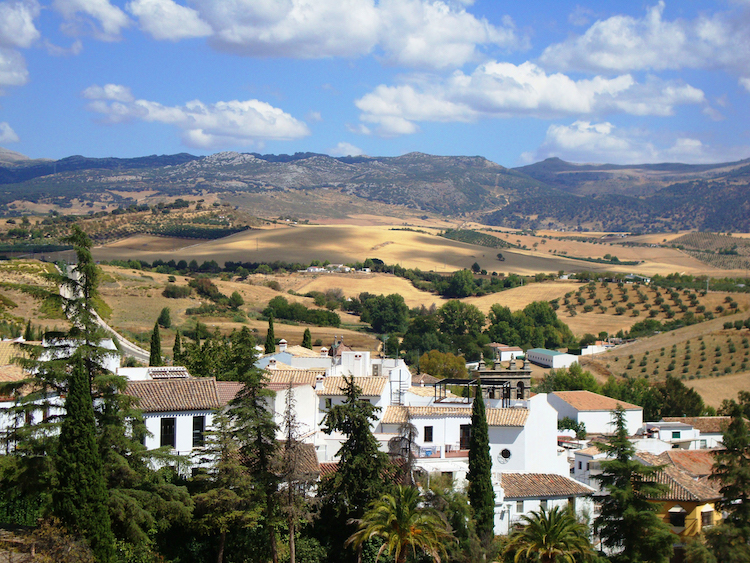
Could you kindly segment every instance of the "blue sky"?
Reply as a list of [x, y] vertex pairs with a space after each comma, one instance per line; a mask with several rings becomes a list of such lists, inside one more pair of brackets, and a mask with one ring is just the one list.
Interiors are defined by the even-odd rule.
[[578, 162], [720, 162], [750, 158], [750, 0], [629, 2], [600, 0], [594, 2], [463, 0], [0, 0], [0, 146], [36, 158], [60, 158], [71, 155], [127, 157], [184, 152], [207, 154], [228, 150], [269, 153], [319, 152], [334, 155], [393, 156], [413, 151], [446, 155], [481, 155], [510, 168], [552, 156]]

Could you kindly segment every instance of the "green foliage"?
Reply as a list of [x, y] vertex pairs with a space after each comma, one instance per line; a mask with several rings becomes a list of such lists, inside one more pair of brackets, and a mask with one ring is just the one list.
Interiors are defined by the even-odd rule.
[[557, 428], [560, 430], [566, 429], [575, 431], [576, 437], [578, 439], [585, 439], [587, 434], [584, 422], [578, 423], [574, 420], [567, 416], [560, 420], [558, 420]]
[[572, 332], [558, 317], [551, 305], [547, 302], [533, 302], [525, 307], [522, 311], [511, 313], [509, 309], [499, 304], [495, 304], [490, 308], [489, 319], [490, 324], [486, 332], [491, 341], [524, 348], [543, 347], [553, 349], [574, 344], [575, 338]]
[[589, 535], [588, 525], [578, 521], [572, 510], [555, 506], [549, 511], [544, 507], [539, 511], [532, 512], [530, 516], [521, 516], [521, 527], [515, 527], [508, 538], [503, 551], [507, 554], [514, 555], [514, 560], [538, 561], [546, 562], [587, 560], [594, 552], [588, 539]]
[[471, 428], [468, 462], [469, 470], [467, 475], [468, 487], [468, 496], [476, 524], [477, 533], [480, 539], [491, 538], [494, 532], [494, 513], [495, 497], [491, 479], [492, 463], [490, 455], [488, 428], [485, 406], [480, 385], [477, 383], [472, 407]]
[[163, 297], [176, 299], [188, 297], [192, 291], [190, 286], [180, 286], [170, 283], [168, 283], [162, 293]]
[[171, 318], [171, 312], [169, 307], [163, 307], [157, 319], [157, 324], [163, 328], [167, 329], [170, 328], [172, 323]]
[[57, 481], [52, 494], [54, 513], [67, 528], [80, 531], [89, 540], [98, 561], [103, 563], [112, 561], [114, 556], [114, 542], [107, 505], [107, 494], [101, 459], [96, 441], [96, 428], [89, 376], [83, 355], [79, 354], [73, 358], [65, 406], [66, 415], [63, 420], [56, 460]]
[[580, 364], [576, 362], [568, 368], [553, 369], [534, 387], [534, 391], [540, 393], [549, 393], [557, 391], [587, 390], [596, 393], [602, 393], [601, 386], [593, 375], [588, 371], [584, 371]]
[[508, 248], [514, 246], [495, 236], [466, 229], [448, 229], [439, 235], [448, 239], [471, 244], [493, 248]]
[[688, 387], [677, 378], [668, 375], [665, 381], [657, 386], [657, 390], [661, 397], [661, 406], [659, 414], [660, 417], [701, 416], [705, 408], [702, 398], [694, 389]]
[[417, 488], [410, 486], [398, 485], [393, 493], [384, 495], [370, 504], [362, 518], [356, 521], [359, 529], [348, 538], [345, 545], [350, 545], [359, 551], [363, 543], [376, 537], [382, 538], [383, 542], [377, 556], [385, 552], [398, 563], [405, 563], [410, 553], [414, 558], [423, 552], [437, 560], [446, 552], [445, 544], [450, 537], [450, 533], [444, 521], [432, 509], [420, 506], [420, 494]]
[[231, 295], [229, 299], [229, 305], [233, 310], [237, 310], [240, 307], [245, 303], [244, 299], [238, 291], [234, 291]]
[[285, 297], [281, 296], [276, 296], [270, 300], [267, 306], [263, 311], [264, 316], [311, 324], [319, 326], [332, 326], [336, 327], [340, 326], [341, 320], [339, 315], [331, 311], [308, 308], [301, 303], [289, 303]]
[[312, 350], [313, 348], [311, 333], [309, 329], [310, 328], [306, 328], [303, 334], [302, 346], [304, 347]]
[[362, 321], [370, 324], [376, 333], [401, 333], [405, 331], [407, 327], [409, 310], [402, 296], [397, 294], [383, 295], [377, 295], [362, 294], [360, 297], [362, 308], [361, 317]]
[[443, 295], [449, 298], [459, 299], [471, 296], [474, 292], [475, 286], [474, 277], [471, 271], [465, 269], [454, 272], [449, 279], [447, 288]]
[[154, 326], [151, 337], [150, 347], [149, 366], [162, 366], [163, 362], [161, 354], [161, 340], [158, 320]]
[[463, 379], [468, 378], [468, 372], [466, 366], [465, 358], [460, 356], [456, 356], [450, 352], [444, 353], [437, 350], [432, 350], [422, 355], [419, 359], [419, 367], [420, 373], [426, 373], [436, 377], [451, 378], [459, 378]]
[[673, 536], [668, 525], [657, 516], [659, 505], [648, 499], [659, 498], [667, 489], [652, 480], [652, 476], [662, 468], [646, 466], [633, 459], [635, 451], [633, 444], [629, 441], [625, 418], [625, 411], [619, 407], [613, 414], [616, 431], [607, 443], [598, 444], [599, 448], [608, 455], [601, 463], [602, 473], [595, 477], [609, 494], [601, 499], [601, 513], [594, 522], [603, 544], [614, 551], [613, 560], [624, 563], [640, 563], [645, 562], [666, 563], [672, 555]]
[[276, 345], [273, 322], [275, 317], [271, 314], [268, 319], [268, 327], [266, 335], [265, 346], [264, 350], [266, 354], [273, 354], [276, 350]]
[[345, 386], [345, 398], [343, 403], [330, 407], [323, 421], [322, 428], [327, 435], [337, 431], [347, 436], [337, 454], [339, 461], [337, 471], [331, 475], [323, 478], [320, 484], [320, 494], [322, 501], [320, 525], [331, 546], [335, 546], [331, 553], [332, 561], [353, 561], [352, 553], [338, 553], [338, 548], [353, 531], [352, 526], [347, 524], [350, 520], [362, 518], [369, 503], [380, 498], [388, 491], [389, 483], [386, 477], [389, 467], [387, 455], [380, 451], [378, 442], [371, 432], [371, 421], [376, 419], [376, 412], [380, 409], [366, 401], [360, 400], [361, 390], [356, 384], [353, 377], [344, 376]]

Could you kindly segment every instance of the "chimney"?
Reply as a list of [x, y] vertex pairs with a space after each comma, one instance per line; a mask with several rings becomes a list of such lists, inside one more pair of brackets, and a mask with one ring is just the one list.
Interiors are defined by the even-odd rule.
[[320, 352], [320, 356], [323, 357], [328, 357], [328, 348], [325, 347], [321, 347]]
[[281, 351], [285, 351], [287, 348], [287, 342], [285, 339], [281, 339], [279, 343], [279, 350]]

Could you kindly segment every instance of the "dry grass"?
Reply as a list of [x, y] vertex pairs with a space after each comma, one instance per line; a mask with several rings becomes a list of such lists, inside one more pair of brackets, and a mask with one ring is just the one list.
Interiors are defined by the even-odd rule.
[[724, 399], [737, 399], [739, 391], [747, 391], [750, 387], [750, 372], [744, 372], [730, 375], [719, 378], [712, 378], [696, 380], [688, 382], [688, 386], [696, 390], [701, 396], [706, 404], [713, 407], [718, 408]]
[[[518, 241], [528, 246], [528, 250], [504, 249], [505, 262], [496, 259], [497, 250], [453, 241], [435, 235], [437, 230], [426, 225], [414, 225], [427, 232], [404, 231], [402, 224], [380, 225], [371, 217], [362, 217], [362, 224], [353, 225], [344, 218], [337, 224], [292, 226], [285, 224], [266, 229], [245, 232], [215, 241], [197, 242], [176, 241], [171, 244], [161, 237], [133, 237], [93, 250], [97, 260], [140, 258], [147, 261], [172, 259], [262, 262], [279, 260], [307, 263], [314, 259], [327, 260], [336, 263], [351, 263], [375, 256], [388, 263], [431, 271], [451, 271], [470, 267], [475, 261], [485, 270], [530, 275], [541, 272], [572, 272], [585, 270], [629, 272], [635, 270], [645, 274], [681, 272], [727, 275], [724, 271], [707, 270], [705, 265], [677, 250], [666, 248], [626, 248], [571, 241], [558, 241], [523, 235], [490, 233], [514, 244]], [[621, 260], [638, 259], [645, 261], [637, 267], [590, 263], [566, 258], [561, 252], [580, 257], [601, 257], [608, 253], [618, 256]], [[533, 250], [533, 243], [539, 243], [537, 250]], [[443, 223], [443, 228], [456, 226]]]

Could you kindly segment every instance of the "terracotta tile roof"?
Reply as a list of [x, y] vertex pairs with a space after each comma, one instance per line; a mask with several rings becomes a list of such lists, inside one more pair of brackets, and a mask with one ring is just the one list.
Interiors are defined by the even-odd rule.
[[525, 473], [501, 473], [501, 482], [505, 499], [543, 498], [581, 496], [594, 494], [594, 489], [567, 477], [555, 474]]
[[[400, 424], [406, 421], [408, 414], [413, 418], [421, 417], [450, 416], [464, 418], [470, 418], [472, 409], [468, 407], [426, 406], [391, 406], [386, 407], [382, 423], [387, 424]], [[525, 425], [528, 415], [528, 410], [520, 408], [486, 408], [487, 421], [489, 426], [521, 427]]]
[[589, 455], [594, 456], [599, 454], [603, 452], [596, 446], [589, 446], [589, 447], [579, 450], [578, 450], [573, 453], [577, 453], [585, 455]]
[[[408, 388], [408, 392], [418, 396], [425, 397], [435, 397], [435, 388], [432, 386], [424, 386], [414, 385]], [[446, 397], [457, 397], [452, 392], [446, 391]]]
[[127, 386], [126, 393], [139, 399], [139, 408], [146, 412], [165, 412], [195, 410], [207, 410], [219, 408], [221, 404], [217, 389], [216, 380], [212, 378], [193, 378], [189, 379], [180, 379], [129, 381]]
[[[306, 476], [317, 476], [321, 474], [321, 464], [319, 464], [314, 444], [297, 442], [296, 454], [297, 458], [296, 463], [298, 472]], [[279, 447], [277, 454], [279, 457], [279, 461], [283, 461], [284, 449], [286, 441], [279, 441]]]
[[[13, 358], [27, 356], [27, 349], [19, 345], [18, 341], [12, 340], [8, 340], [4, 341], [0, 341], [0, 366], [11, 364]], [[37, 346], [41, 345], [41, 341], [26, 341], [24, 344], [31, 346]]]
[[672, 449], [657, 455], [652, 454], [645, 452], [637, 452], [636, 456], [648, 465], [665, 465], [674, 466], [691, 476], [697, 478], [702, 478], [707, 477], [712, 474], [713, 468], [715, 450], [686, 450]]
[[[354, 378], [356, 385], [362, 389], [362, 395], [372, 397], [377, 396], [381, 396], [385, 387], [388, 382], [388, 376], [362, 376]], [[323, 378], [323, 388], [317, 391], [318, 395], [335, 396], [340, 396], [344, 395], [345, 382], [343, 376], [330, 376]]]
[[337, 471], [338, 467], [338, 462], [321, 462], [319, 465], [320, 469], [320, 473], [321, 477], [325, 477], [331, 475]]
[[423, 374], [412, 374], [412, 386], [416, 386], [424, 384], [426, 385], [430, 385], [438, 382], [440, 380], [438, 378], [431, 375], [422, 373]]
[[641, 406], [610, 398], [593, 392], [582, 390], [577, 391], [561, 391], [551, 393], [558, 397], [579, 411], [612, 411], [620, 404], [625, 410], [642, 410]]
[[290, 368], [289, 369], [266, 370], [267, 383], [269, 387], [274, 386], [281, 385], [281, 388], [286, 388], [291, 380], [293, 386], [302, 385], [309, 385], [315, 388], [317, 377], [325, 375], [325, 370], [319, 369], [310, 369], [306, 370]]
[[727, 416], [701, 416], [699, 417], [665, 417], [662, 419], [666, 422], [679, 422], [687, 424], [697, 429], [702, 433], [722, 433], [722, 426], [726, 425], [731, 421], [731, 417]]
[[283, 370], [281, 371], [296, 369], [289, 365], [284, 363], [277, 360], [271, 360], [271, 362], [267, 365], [265, 369], [270, 371], [275, 370]]
[[223, 406], [227, 405], [230, 401], [234, 399], [239, 392], [243, 387], [243, 383], [231, 381], [216, 381], [217, 392], [219, 401], [222, 407]]
[[286, 351], [297, 357], [307, 357], [314, 358], [321, 357], [321, 353], [299, 345], [287, 346]]
[[0, 382], [13, 382], [20, 381], [24, 379], [28, 376], [20, 366], [16, 364], [9, 364], [7, 365], [0, 365]]
[[686, 472], [674, 466], [666, 466], [664, 469], [655, 474], [653, 480], [669, 487], [667, 492], [654, 498], [654, 500], [688, 501], [691, 502], [704, 502], [721, 499], [721, 493], [705, 479], [697, 479], [691, 476]]

